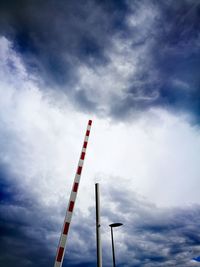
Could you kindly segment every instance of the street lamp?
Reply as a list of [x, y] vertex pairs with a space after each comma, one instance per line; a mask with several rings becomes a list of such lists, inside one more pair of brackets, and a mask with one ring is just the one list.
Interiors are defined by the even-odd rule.
[[121, 223], [114, 223], [109, 225], [111, 228], [111, 233], [112, 247], [113, 262], [113, 267], [117, 266], [115, 264], [115, 255], [114, 246], [113, 231], [113, 227], [118, 227], [124, 225]]

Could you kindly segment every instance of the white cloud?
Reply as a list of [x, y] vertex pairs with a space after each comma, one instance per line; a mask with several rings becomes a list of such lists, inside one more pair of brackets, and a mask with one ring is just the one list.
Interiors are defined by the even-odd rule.
[[91, 101], [98, 102], [99, 109], [107, 111], [110, 103], [115, 100], [116, 97], [122, 99], [125, 97], [127, 88], [130, 86], [130, 79], [134, 74], [136, 70], [136, 66], [138, 62], [138, 53], [133, 53], [131, 50], [131, 44], [130, 40], [125, 40], [115, 35], [110, 50], [108, 47], [107, 55], [109, 59], [109, 63], [103, 66], [92, 68], [84, 64], [80, 64], [78, 69], [79, 77], [79, 81], [76, 90], [84, 90]]
[[[108, 183], [111, 187], [113, 182], [125, 188], [131, 188], [143, 195], [158, 205], [181, 205], [190, 204], [193, 202], [199, 202], [198, 189], [195, 190], [196, 185], [198, 187], [199, 160], [198, 155], [200, 144], [199, 130], [191, 126], [182, 118], [176, 117], [162, 110], [154, 110], [155, 116], [151, 118], [150, 114], [146, 114], [146, 119], [142, 118], [137, 122], [130, 124], [107, 124], [103, 121], [98, 125], [94, 125], [93, 130], [94, 131], [91, 142], [91, 151], [88, 158], [92, 166], [96, 166], [96, 171], [102, 172], [101, 178], [101, 182], [105, 183], [104, 179], [109, 179]], [[115, 177], [121, 177], [116, 181], [112, 181], [112, 175]]]
[[[183, 117], [177, 117], [161, 109], [156, 109], [149, 112], [134, 122], [115, 123], [107, 119], [101, 119], [93, 116], [94, 122], [92, 128], [79, 197], [77, 206], [84, 210], [89, 206], [94, 205], [94, 182], [99, 181], [104, 186], [112, 187], [114, 183], [125, 190], [130, 188], [159, 205], [184, 205], [194, 203], [199, 203], [198, 181], [199, 165], [200, 167], [198, 154], [200, 146], [199, 128], [191, 127]], [[65, 199], [63, 203], [67, 200], [72, 184], [88, 118], [86, 114], [79, 113], [68, 103], [62, 108], [54, 103], [53, 99], [38, 88], [35, 77], [28, 76], [19, 56], [11, 49], [8, 40], [2, 39], [1, 52], [3, 56], [1, 73], [6, 73], [5, 79], [1, 79], [0, 88], [1, 109], [0, 111], [2, 148], [1, 153], [1, 162], [8, 164], [10, 170], [16, 174], [16, 179], [22, 188], [29, 191], [42, 201], [46, 205], [58, 205]], [[15, 71], [9, 76], [8, 66], [7, 62], [15, 57]], [[13, 74], [15, 78], [9, 84], [10, 78]], [[17, 89], [15, 85], [15, 79], [17, 83]], [[114, 177], [119, 177], [117, 181]]]
[[151, 33], [153, 33], [154, 25], [156, 21], [160, 16], [160, 14], [158, 8], [149, 1], [149, 3], [147, 3], [143, 1], [136, 3], [129, 1], [129, 6], [131, 10], [130, 14], [127, 18], [127, 23], [131, 28], [135, 29], [140, 30], [140, 35], [136, 36], [137, 39], [143, 38]]

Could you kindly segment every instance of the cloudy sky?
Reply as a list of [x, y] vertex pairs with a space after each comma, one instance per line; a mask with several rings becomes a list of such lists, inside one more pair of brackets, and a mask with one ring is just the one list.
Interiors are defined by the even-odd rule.
[[100, 185], [103, 258], [103, 266], [112, 266], [111, 245], [109, 223], [122, 222], [124, 227], [115, 229], [116, 264], [120, 267], [200, 266], [200, 262], [191, 259], [200, 255], [200, 183], [199, 179], [200, 167], [200, 22], [200, 0], [194, 0], [87, 0], [83, 1], [47, 0], [0, 0], [0, 136], [1, 140], [0, 159], [0, 265], [8, 267], [53, 267], [60, 234], [88, 120], [92, 119], [93, 123], [76, 205], [69, 234], [63, 267], [88, 267], [96, 265], [94, 185], [97, 181]]

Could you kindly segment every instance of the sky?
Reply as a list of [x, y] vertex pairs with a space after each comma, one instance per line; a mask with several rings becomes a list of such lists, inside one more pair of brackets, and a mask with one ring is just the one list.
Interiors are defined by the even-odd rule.
[[32, 0], [0, 0], [0, 7], [0, 212], [0, 265], [8, 267], [53, 267], [62, 226], [77, 166], [88, 120], [93, 120], [80, 186], [68, 238], [63, 267], [84, 267], [96, 266], [95, 205], [95, 182], [100, 184], [102, 245], [103, 253], [103, 266], [112, 266], [111, 240], [109, 224], [117, 222], [124, 223], [122, 227], [114, 229], [114, 235], [116, 255], [116, 266], [124, 267], [200, 266], [200, 262], [194, 261], [200, 256], [200, 183], [199, 179], [200, 167], [199, 153], [200, 149], [200, 0], [120, 0], [88, 0], [82, 1], [46, 0], [42, 1]]

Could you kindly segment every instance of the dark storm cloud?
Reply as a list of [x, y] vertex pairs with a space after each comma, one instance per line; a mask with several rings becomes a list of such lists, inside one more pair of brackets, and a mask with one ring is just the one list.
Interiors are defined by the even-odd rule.
[[170, 0], [169, 3], [164, 4], [161, 9], [161, 14], [166, 24], [160, 24], [161, 29], [158, 36], [158, 42], [154, 48], [153, 54], [155, 59], [156, 66], [159, 71], [159, 76], [162, 81], [160, 88], [160, 96], [158, 100], [158, 104], [162, 103], [169, 106], [176, 107], [181, 110], [186, 110], [194, 113], [199, 123], [200, 115], [200, 80], [199, 76], [200, 58], [199, 48], [200, 34], [200, 27], [199, 23], [200, 15], [200, 1], [177, 1], [173, 4]]
[[[112, 260], [111, 255], [110, 232], [108, 224], [114, 222], [124, 222], [123, 227], [115, 230], [115, 240], [117, 255], [117, 266], [124, 266], [184, 266], [189, 267], [191, 258], [199, 255], [198, 249], [200, 241], [200, 207], [196, 206], [180, 209], [165, 209], [159, 208], [129, 191], [124, 192], [113, 185], [113, 187], [103, 186], [101, 199], [102, 215], [101, 223], [103, 252], [103, 261], [105, 266], [110, 266]], [[12, 198], [6, 198], [1, 199], [0, 210], [1, 242], [0, 240], [0, 260], [1, 266], [14, 266], [19, 267], [33, 266], [45, 267], [53, 265], [62, 222], [66, 208], [64, 202], [61, 210], [56, 207], [46, 207], [40, 203], [33, 197], [20, 189], [10, 185]], [[93, 205], [87, 214], [82, 213], [78, 207], [76, 207], [71, 226], [67, 246], [66, 255], [63, 266], [94, 266], [96, 262], [95, 233], [95, 210]], [[4, 184], [8, 180], [5, 173], [3, 178]]]
[[1, 195], [0, 204], [0, 233], [1, 237], [0, 242], [0, 265], [9, 267], [16, 266], [37, 266], [44, 267], [53, 263], [53, 259], [47, 238], [48, 231], [51, 232], [55, 231], [51, 221], [48, 220], [48, 215], [45, 220], [46, 211], [42, 209], [39, 205], [34, 204], [32, 200], [28, 195], [31, 195], [20, 191], [18, 187], [14, 183], [10, 183], [11, 176], [7, 171], [5, 167], [1, 165], [1, 188], [0, 197]]
[[[129, 85], [122, 85], [124, 93], [123, 97], [113, 95], [105, 105], [103, 112], [118, 119], [130, 116], [138, 111], [143, 111], [153, 107], [160, 107], [169, 108], [175, 111], [185, 111], [193, 114], [198, 122], [200, 113], [199, 90], [200, 83], [199, 76], [200, 61], [199, 48], [199, 24], [200, 8], [199, 1], [110, 1], [58, 1], [22, 1], [0, 1], [0, 32], [14, 42], [14, 48], [21, 53], [26, 64], [30, 71], [38, 74], [45, 82], [58, 90], [62, 90], [81, 109], [98, 113], [102, 105], [97, 94], [93, 94], [93, 99], [86, 93], [88, 89], [86, 85], [74, 92], [74, 87], [79, 86], [80, 79], [78, 69], [81, 64], [98, 73], [99, 68], [106, 68], [111, 62], [110, 54], [115, 36], [120, 36], [122, 44], [128, 40], [131, 42], [133, 55], [137, 54], [138, 62], [135, 70], [129, 78]], [[153, 24], [148, 19], [131, 26], [126, 22], [130, 15], [137, 21], [142, 17], [146, 16], [145, 12], [156, 13], [153, 19]], [[138, 48], [147, 46], [147, 53], [138, 52]], [[108, 90], [102, 80], [102, 94]], [[119, 74], [117, 79], [121, 79]]]
[[13, 196], [12, 195], [12, 190], [10, 188], [9, 183], [5, 181], [5, 176], [7, 176], [5, 169], [1, 166], [0, 171], [0, 197], [1, 201], [9, 201], [11, 200]]
[[40, 266], [42, 267], [47, 266], [53, 263], [53, 258], [45, 242], [38, 238], [41, 233], [42, 232], [33, 233], [39, 235], [37, 236], [31, 236], [25, 231], [32, 231], [32, 228], [25, 225], [14, 222], [2, 221], [2, 217], [1, 219], [0, 225], [1, 229], [1, 241], [0, 245], [1, 251], [1, 257], [0, 262], [1, 266], [9, 266], [7, 267], [16, 266]]
[[131, 192], [123, 192], [115, 187], [114, 187], [106, 193], [106, 195], [104, 200], [107, 204], [112, 202], [113, 208], [109, 210], [109, 206], [102, 211], [103, 218], [108, 217], [111, 222], [123, 222], [124, 224], [123, 229], [115, 230], [122, 232], [125, 236], [118, 236], [116, 242], [119, 249], [122, 242], [125, 247], [118, 250], [118, 261], [119, 266], [187, 266], [191, 266], [191, 260], [194, 256], [199, 254], [198, 248], [200, 240], [200, 234], [198, 230], [199, 226], [200, 210], [200, 206], [196, 206], [180, 209], [176, 208], [166, 209], [159, 208], [138, 196], [131, 194]]
[[[142, 111], [152, 107], [160, 107], [169, 108], [176, 112], [186, 111], [194, 115], [198, 123], [200, 119], [200, 80], [199, 76], [200, 60], [199, 46], [200, 38], [200, 26], [199, 22], [200, 18], [200, 1], [162, 1], [158, 2], [152, 1], [142, 7], [145, 9], [154, 9], [160, 11], [155, 15], [153, 28], [149, 28], [148, 21], [144, 24], [134, 27], [130, 31], [133, 37], [133, 49], [137, 49], [137, 47], [146, 44], [149, 46], [148, 54], [140, 56], [140, 61], [136, 72], [131, 81], [131, 85], [128, 89], [127, 97], [122, 100], [117, 101], [111, 108], [111, 114], [117, 117], [123, 117], [131, 114], [137, 111]], [[149, 64], [147, 58], [151, 59]], [[141, 35], [139, 32], [141, 29]]]
[[76, 78], [76, 67], [79, 61], [93, 66], [101, 64], [106, 64], [107, 59], [104, 53], [104, 49], [109, 43], [109, 36], [115, 28], [119, 28], [123, 23], [123, 14], [125, 11], [125, 4], [120, 1], [112, 2], [114, 1], [84, 1], [84, 3], [80, 1], [57, 1], [51, 0], [39, 2], [37, 1], [21, 1], [16, 2], [10, 1], [1, 1], [0, 7], [1, 23], [1, 32], [14, 40], [16, 49], [21, 52], [24, 57], [25, 61], [29, 58], [30, 62], [30, 66], [37, 68], [41, 71], [44, 79], [56, 82], [60, 85], [68, 84]]

